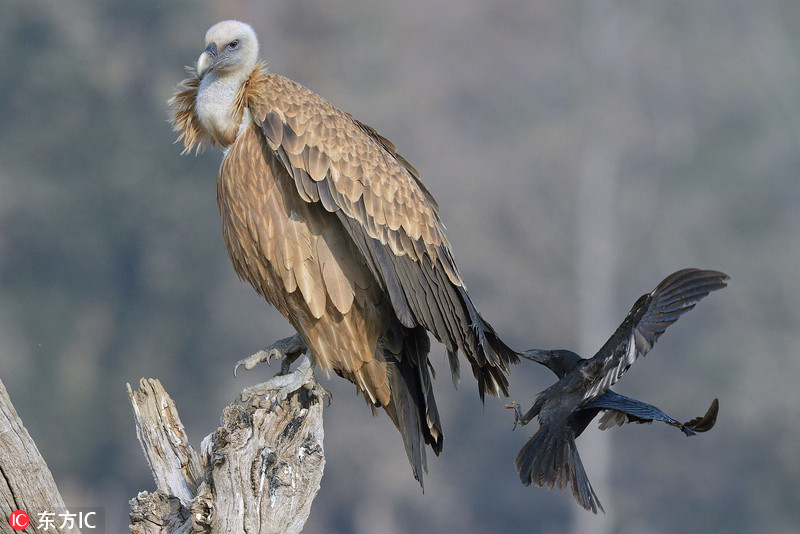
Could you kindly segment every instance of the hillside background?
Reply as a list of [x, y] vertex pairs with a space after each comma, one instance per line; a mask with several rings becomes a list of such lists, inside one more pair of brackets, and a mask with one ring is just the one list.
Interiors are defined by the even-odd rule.
[[[722, 404], [717, 428], [691, 440], [666, 425], [631, 426], [579, 439], [586, 469], [609, 515], [595, 519], [577, 508], [569, 493], [521, 487], [511, 461], [534, 427], [511, 432], [512, 415], [494, 398], [483, 409], [469, 376], [453, 391], [441, 345], [433, 347], [437, 396], [446, 436], [443, 456], [431, 458], [424, 496], [411, 475], [398, 433], [384, 415], [374, 418], [352, 385], [340, 379], [322, 380], [335, 396], [326, 414], [326, 473], [306, 533], [492, 532], [745, 533], [800, 531], [800, 3], [790, 0], [672, 2], [483, 0], [197, 2], [9, 0], [0, 4], [0, 376], [71, 506], [106, 506], [109, 532], [126, 532], [128, 499], [154, 486], [135, 436], [124, 385], [143, 376], [160, 378], [177, 403], [194, 445], [216, 427], [221, 409], [245, 386], [269, 377], [276, 369], [261, 368], [233, 380], [234, 361], [291, 332], [289, 325], [234, 276], [221, 237], [214, 192], [220, 151], [183, 158], [167, 121], [166, 100], [202, 50], [204, 32], [215, 21], [236, 17], [254, 25], [270, 68], [311, 88], [393, 140], [438, 199], [456, 259], [480, 311], [514, 347], [567, 347], [590, 355], [605, 341], [636, 299], [675, 269], [691, 266], [720, 269], [733, 276], [728, 288], [710, 296], [669, 331], [649, 357], [634, 366], [617, 388], [684, 420], [702, 414], [716, 395]], [[512, 397], [527, 405], [554, 377], [532, 363], [513, 369]]]

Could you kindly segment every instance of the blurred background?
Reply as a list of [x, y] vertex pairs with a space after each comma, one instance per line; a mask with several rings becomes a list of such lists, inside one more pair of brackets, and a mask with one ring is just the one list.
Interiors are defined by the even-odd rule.
[[[0, 5], [0, 375], [70, 506], [105, 506], [109, 532], [127, 531], [128, 499], [154, 485], [135, 434], [124, 385], [145, 376], [160, 378], [176, 402], [194, 446], [216, 428], [221, 411], [243, 387], [269, 378], [277, 369], [261, 367], [233, 380], [234, 361], [292, 332], [287, 322], [235, 276], [222, 242], [214, 193], [221, 151], [182, 157], [168, 120], [166, 100], [202, 50], [205, 30], [220, 19], [237, 18], [253, 24], [271, 70], [297, 80], [393, 140], [438, 200], [454, 253], [478, 309], [514, 347], [568, 348], [589, 356], [602, 345], [636, 300], [672, 271], [690, 266], [723, 270], [732, 276], [729, 287], [708, 297], [666, 334], [651, 354], [632, 368], [615, 390], [657, 405], [681, 421], [702, 414], [716, 395], [722, 406], [713, 432], [690, 439], [664, 424], [587, 432], [578, 442], [588, 474], [608, 514], [597, 518], [577, 507], [570, 493], [521, 486], [511, 462], [536, 425], [512, 432], [512, 414], [495, 398], [482, 408], [471, 376], [453, 391], [442, 346], [434, 344], [432, 359], [439, 372], [436, 391], [447, 441], [441, 458], [430, 456], [424, 496], [411, 475], [400, 437], [386, 416], [374, 417], [349, 382], [319, 377], [335, 396], [325, 416], [327, 469], [306, 528], [307, 533], [496, 532], [733, 533], [800, 531], [800, 179], [800, 3], [791, 0], [672, 2], [483, 0], [197, 2], [12, 0]], [[527, 406], [555, 377], [531, 363], [513, 369], [512, 398]]]

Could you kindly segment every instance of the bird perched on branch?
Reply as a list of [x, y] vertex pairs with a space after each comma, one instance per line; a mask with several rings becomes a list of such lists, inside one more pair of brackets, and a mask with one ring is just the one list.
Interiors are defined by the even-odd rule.
[[422, 471], [426, 471], [425, 443], [437, 454], [442, 450], [443, 435], [431, 384], [428, 331], [446, 347], [454, 382], [459, 378], [458, 352], [466, 357], [477, 380], [480, 395], [508, 395], [507, 370], [518, 358], [476, 310], [454, 261], [435, 202], [414, 169], [387, 139], [309, 90], [284, 77], [270, 73], [258, 59], [259, 45], [252, 27], [239, 21], [222, 21], [206, 32], [205, 48], [189, 78], [182, 82], [171, 100], [174, 126], [187, 151], [206, 145], [221, 145], [225, 150], [217, 182], [217, 197], [225, 243], [236, 272], [285, 316], [300, 336], [288, 345], [299, 346], [292, 356], [308, 348], [316, 367], [351, 380], [373, 408], [382, 407], [400, 431], [415, 477], [422, 483]]
[[586, 509], [595, 512], [602, 507], [587, 477], [574, 441], [600, 411], [606, 411], [600, 422], [601, 429], [630, 422], [663, 421], [680, 429], [688, 436], [711, 429], [715, 423], [719, 405], [716, 398], [705, 415], [681, 424], [654, 406], [617, 394], [610, 390], [635, 360], [649, 351], [666, 328], [712, 291], [725, 287], [729, 277], [722, 272], [692, 269], [684, 269], [669, 275], [650, 293], [639, 298], [615, 333], [592, 358], [585, 359], [568, 350], [527, 350], [519, 355], [549, 367], [560, 380], [540, 393], [531, 409], [523, 415], [516, 402], [506, 406], [515, 409], [515, 424], [525, 425], [538, 415], [539, 429], [517, 454], [515, 465], [523, 484], [563, 488], [569, 484], [578, 503]]

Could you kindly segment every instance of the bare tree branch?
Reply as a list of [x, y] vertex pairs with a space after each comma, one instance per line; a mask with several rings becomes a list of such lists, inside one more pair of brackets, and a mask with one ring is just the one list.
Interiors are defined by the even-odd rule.
[[135, 534], [206, 532], [231, 532], [296, 533], [302, 530], [319, 487], [324, 467], [322, 415], [322, 398], [327, 392], [316, 382], [308, 359], [304, 358], [296, 371], [243, 391], [238, 400], [224, 409], [220, 428], [204, 439], [200, 455], [189, 445], [174, 404], [157, 380], [141, 380], [138, 392], [128, 387], [139, 438], [158, 488], [154, 493], [143, 492], [131, 501], [131, 531]]
[[[47, 512], [54, 514], [66, 512], [66, 507], [53, 478], [35, 443], [26, 429], [13, 406], [2, 380], [0, 381], [0, 517], [5, 522], [13, 511], [22, 510], [28, 513], [33, 523], [38, 513]], [[61, 533], [80, 534], [78, 529], [61, 526], [62, 521], [56, 521], [48, 527], [51, 532]], [[33, 528], [29, 527], [26, 531], [33, 532]]]

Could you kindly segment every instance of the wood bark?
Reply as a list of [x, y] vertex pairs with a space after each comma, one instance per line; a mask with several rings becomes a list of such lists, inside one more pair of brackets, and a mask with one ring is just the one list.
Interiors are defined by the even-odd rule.
[[202, 441], [200, 454], [189, 445], [176, 408], [158, 380], [141, 379], [137, 392], [128, 387], [139, 439], [156, 483], [157, 491], [142, 492], [131, 500], [131, 531], [135, 534], [176, 533], [225, 533], [250, 532], [290, 534], [300, 532], [309, 514], [312, 501], [318, 491], [324, 468], [322, 413], [324, 396], [328, 393], [316, 382], [307, 357], [303, 359], [296, 371], [243, 391], [235, 402], [224, 409], [219, 428]]
[[0, 532], [11, 531], [8, 519], [11, 513], [17, 510], [25, 511], [30, 517], [29, 527], [17, 532], [30, 533], [37, 532], [34, 527], [39, 524], [38, 518], [40, 513], [46, 513], [54, 520], [52, 524], [48, 524], [48, 532], [76, 534], [81, 534], [77, 528], [69, 528], [69, 523], [61, 520], [58, 515], [67, 513], [67, 509], [54, 481], [53, 477], [33, 440], [23, 424], [12, 404], [2, 380], [0, 380]]

